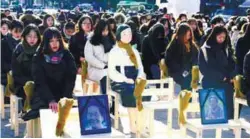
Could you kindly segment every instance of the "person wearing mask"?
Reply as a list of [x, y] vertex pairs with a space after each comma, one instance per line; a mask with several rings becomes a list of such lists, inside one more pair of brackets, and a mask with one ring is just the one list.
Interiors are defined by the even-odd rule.
[[190, 90], [192, 88], [190, 86], [191, 82], [192, 74], [191, 76], [192, 67], [196, 65], [197, 65], [198, 52], [198, 48], [194, 41], [194, 35], [193, 35], [191, 27], [186, 23], [182, 23], [178, 29], [172, 40], [168, 46], [165, 55], [165, 64], [166, 64], [168, 68], [168, 72], [169, 76], [173, 78], [176, 83], [180, 85], [182, 90], [186, 89]]
[[51, 27], [55, 25], [55, 20], [53, 16], [48, 14], [46, 14], [43, 19], [43, 24], [40, 24], [39, 27], [40, 32], [42, 35], [44, 31], [49, 27]]
[[246, 54], [250, 49], [250, 45], [249, 47], [250, 41], [250, 23], [247, 23], [247, 28], [246, 32], [245, 32], [243, 37], [239, 38], [239, 39], [236, 45], [236, 54], [237, 62], [236, 64], [237, 74], [241, 74], [242, 76], [243, 72], [243, 64], [244, 58]]
[[74, 35], [75, 31], [75, 23], [71, 21], [68, 21], [64, 26], [63, 30], [62, 31], [62, 35], [64, 39], [65, 44], [66, 43], [69, 43], [70, 38]]
[[22, 22], [18, 20], [13, 20], [10, 27], [10, 32], [6, 37], [1, 40], [1, 82], [3, 86], [6, 86], [7, 84], [7, 73], [11, 70], [11, 66], [12, 54], [16, 46], [20, 43], [21, 39], [21, 35], [23, 28], [23, 24]]
[[163, 25], [159, 23], [156, 23], [151, 29], [150, 27], [149, 33], [145, 38], [143, 41], [142, 46], [142, 57], [143, 61], [142, 62], [145, 70], [146, 76], [147, 74], [147, 79], [160, 79], [160, 69], [158, 65], [158, 64], [163, 57], [164, 59], [164, 53], [166, 49], [165, 36], [165, 29]]
[[[62, 37], [59, 30], [54, 27], [48, 27], [45, 31], [43, 35], [43, 39], [41, 44], [33, 58], [32, 65], [32, 77], [35, 84], [35, 88], [32, 100], [31, 101], [31, 108], [35, 110], [35, 109], [39, 109], [42, 107], [49, 108], [54, 112], [58, 112], [58, 101], [62, 98], [66, 97], [67, 98], [72, 98], [73, 90], [75, 85], [76, 75], [77, 71], [75, 62], [73, 57], [69, 50], [65, 48]], [[35, 104], [42, 101], [41, 105]], [[39, 97], [40, 101], [36, 101]]]
[[96, 28], [93, 33], [94, 34], [89, 35], [89, 38], [85, 46], [85, 58], [88, 63], [88, 77], [89, 79], [100, 83], [102, 94], [106, 94], [106, 80], [108, 64], [108, 55], [110, 51], [115, 43], [115, 40], [110, 28], [109, 28], [107, 20], [101, 19], [96, 26]]
[[234, 89], [233, 91], [232, 79], [234, 78], [235, 74], [234, 70], [235, 68], [235, 62], [233, 59], [233, 52], [232, 48], [228, 46], [227, 40], [229, 37], [228, 32], [224, 26], [215, 26], [212, 31], [210, 37], [209, 35], [208, 39], [202, 47], [199, 53], [198, 60], [198, 64], [201, 72], [203, 76], [202, 81], [202, 87], [205, 89], [213, 88], [220, 89], [224, 89], [226, 95], [227, 109], [227, 113], [228, 119], [232, 119], [233, 117], [234, 112], [233, 95]]
[[69, 42], [69, 49], [72, 54], [74, 57], [76, 65], [78, 70], [78, 74], [81, 74], [82, 69], [81, 68], [81, 61], [82, 63], [85, 59], [85, 55], [84, 52], [86, 41], [87, 43], [87, 38], [88, 34], [92, 31], [93, 27], [93, 23], [91, 18], [88, 16], [83, 16], [79, 19], [78, 24], [79, 31], [74, 34], [71, 38]]
[[41, 42], [41, 36], [39, 30], [37, 26], [33, 24], [31, 24], [26, 27], [25, 27], [23, 32], [22, 33], [22, 41], [18, 44], [13, 53], [12, 58], [11, 64], [12, 66], [12, 73], [14, 80], [14, 84], [15, 92], [18, 97], [21, 97], [23, 102], [24, 102], [26, 96], [23, 88], [26, 82], [29, 81], [33, 81], [32, 74], [31, 75], [32, 61], [33, 55], [35, 54], [36, 50], [40, 44]]

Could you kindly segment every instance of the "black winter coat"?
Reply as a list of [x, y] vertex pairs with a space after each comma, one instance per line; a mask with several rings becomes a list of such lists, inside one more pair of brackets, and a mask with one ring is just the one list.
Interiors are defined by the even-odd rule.
[[[227, 111], [228, 119], [232, 119], [233, 117], [234, 112], [233, 97], [233, 86], [231, 82], [230, 84], [230, 79], [232, 79], [235, 75], [235, 62], [233, 59], [233, 51], [229, 48], [224, 48], [226, 49], [218, 48], [221, 46], [208, 46], [205, 44], [201, 49], [199, 53], [199, 58], [198, 63], [200, 70], [203, 75], [202, 83], [202, 87], [205, 89], [211, 88], [222, 89], [225, 91], [227, 107]], [[226, 82], [223, 78], [227, 78]], [[207, 54], [207, 58], [205, 58], [206, 56]]]
[[[201, 49], [199, 53], [198, 63], [201, 73], [203, 74], [202, 85], [205, 88], [216, 88], [220, 87], [223, 82], [223, 80], [224, 78], [231, 79], [235, 76], [235, 62], [233, 59], [233, 51], [229, 49], [229, 48], [225, 50], [219, 49], [215, 49], [215, 47], [219, 47], [221, 46], [216, 46], [212, 47], [208, 46], [205, 44]], [[205, 49], [207, 54], [204, 54], [203, 49]], [[206, 62], [205, 55], [207, 55], [207, 60]]]
[[79, 32], [77, 33], [71, 37], [70, 41], [69, 42], [69, 49], [73, 56], [74, 56], [76, 65], [78, 69], [81, 66], [80, 57], [85, 57], [84, 52], [85, 45], [87, 41], [87, 37], [83, 34], [85, 33]]
[[158, 31], [160, 31], [164, 32], [164, 28], [162, 26], [162, 29], [160, 24], [155, 26], [154, 26], [150, 29], [149, 33], [144, 39], [142, 45], [142, 63], [144, 67], [145, 72], [147, 75], [147, 79], [153, 79], [153, 76], [151, 72], [151, 66], [153, 65], [157, 65], [158, 67], [158, 64], [163, 57], [164, 59], [164, 53], [166, 49], [166, 44], [164, 38], [160, 39], [157, 38], [159, 33]]
[[244, 58], [247, 53], [250, 49], [250, 44], [249, 46], [250, 41], [248, 37], [248, 39], [244, 38], [239, 38], [239, 39], [236, 45], [236, 54], [237, 62], [236, 64], [237, 74], [241, 74], [242, 76], [243, 72], [243, 64]]
[[59, 64], [55, 64], [47, 63], [45, 60], [44, 56], [41, 51], [41, 47], [35, 55], [34, 54], [32, 65], [32, 76], [34, 80], [35, 84], [35, 97], [39, 97], [47, 106], [51, 101], [55, 101], [58, 102], [62, 97], [72, 98], [73, 90], [75, 85], [76, 75], [77, 72], [76, 67], [73, 56], [71, 54], [68, 50], [63, 50], [64, 55], [61, 62]]
[[16, 40], [10, 35], [12, 34], [7, 34], [9, 35], [5, 38], [1, 40], [1, 83], [2, 85], [6, 85], [7, 83], [7, 74], [11, 69], [11, 65], [12, 55], [13, 51], [17, 45], [20, 41], [21, 40]]
[[[168, 68], [169, 76], [171, 76], [174, 80], [174, 81], [180, 85], [182, 89], [190, 89], [191, 75], [192, 66], [197, 65], [198, 51], [196, 47], [195, 46], [191, 46], [191, 48], [190, 52], [186, 52], [186, 47], [181, 45], [177, 40], [178, 39], [174, 39], [169, 45], [166, 51], [165, 60], [166, 64]], [[184, 73], [188, 72], [188, 74], [184, 75]]]
[[245, 55], [243, 69], [243, 74], [245, 78], [246, 92], [244, 92], [247, 98], [247, 102], [250, 107], [250, 51]]
[[23, 45], [20, 43], [16, 48], [13, 53], [12, 58], [12, 72], [14, 80], [15, 92], [19, 97], [25, 98], [25, 94], [23, 88], [23, 87], [27, 81], [33, 81], [32, 74], [31, 75], [32, 61], [33, 55], [27, 55], [28, 59], [26, 59], [21, 61], [20, 62], [18, 56], [19, 58], [20, 54], [24, 53]]

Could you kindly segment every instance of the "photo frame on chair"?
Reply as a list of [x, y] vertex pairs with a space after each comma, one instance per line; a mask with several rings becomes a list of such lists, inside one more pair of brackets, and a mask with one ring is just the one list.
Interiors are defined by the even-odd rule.
[[94, 96], [88, 96], [78, 97], [78, 102], [79, 118], [81, 131], [81, 135], [97, 134], [106, 133], [111, 133], [111, 124], [109, 110], [108, 99], [107, 95], [98, 95]]
[[199, 90], [199, 98], [200, 104], [201, 120], [202, 124], [213, 124], [228, 123], [227, 110], [225, 94], [225, 91], [222, 89], [203, 89]]

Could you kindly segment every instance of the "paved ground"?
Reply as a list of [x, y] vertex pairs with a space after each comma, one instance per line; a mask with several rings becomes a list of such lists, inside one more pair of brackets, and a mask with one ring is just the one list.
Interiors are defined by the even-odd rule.
[[[1, 138], [14, 138], [14, 131], [10, 129], [10, 125], [8, 121], [9, 115], [9, 109], [6, 109], [6, 116], [7, 118], [3, 120], [1, 120]], [[165, 124], [167, 120], [166, 113], [168, 112], [163, 110], [161, 111], [156, 111], [155, 118], [158, 121]], [[173, 136], [178, 136], [177, 134], [178, 129], [179, 129], [177, 118], [177, 110], [174, 110], [173, 115], [174, 113], [173, 120], [173, 127], [176, 131]], [[243, 117], [249, 121], [250, 121], [250, 108], [248, 107], [244, 107], [241, 114], [241, 117]], [[211, 138], [215, 137], [215, 131], [211, 130], [206, 130], [208, 131], [203, 132], [203, 137], [207, 138]], [[224, 138], [233, 138], [234, 136], [232, 132], [233, 131], [223, 131], [222, 136]], [[19, 131], [20, 136], [17, 137], [19, 138], [23, 138], [25, 129], [25, 125], [23, 124], [21, 124], [20, 129], [20, 133]], [[250, 138], [250, 134], [246, 133], [244, 130], [242, 133], [242, 138]], [[195, 135], [194, 133], [190, 132], [188, 132], [188, 135], [194, 137]], [[156, 128], [157, 130], [157, 127]]]
[[[6, 108], [6, 118], [2, 120], [1, 121], [1, 138], [14, 138], [14, 131], [10, 129], [9, 118], [9, 108]], [[166, 114], [167, 116], [167, 111], [165, 110], [158, 110], [160, 111], [156, 111], [155, 116], [156, 123], [155, 130], [161, 129], [165, 129], [157, 125], [165, 125], [166, 122], [167, 124], [167, 119]], [[174, 138], [180, 137], [177, 115], [177, 110], [174, 110], [173, 113], [173, 130], [174, 128], [173, 137], [176, 137]], [[241, 118], [243, 118], [250, 122], [250, 108], [248, 107], [243, 107], [241, 114]], [[203, 133], [203, 137], [206, 138], [214, 138], [215, 136], [215, 131], [213, 130], [208, 130], [204, 132]], [[234, 138], [233, 132], [229, 130], [227, 131], [223, 131], [222, 136], [224, 138]], [[25, 133], [25, 125], [23, 124], [20, 125], [20, 130], [18, 138], [23, 138]], [[250, 132], [248, 133], [245, 132], [247, 131], [242, 131], [242, 138], [250, 138]], [[195, 137], [195, 134], [192, 132], [188, 131], [188, 136]], [[175, 92], [179, 92], [180, 91], [177, 86], [177, 88], [175, 88]], [[198, 119], [199, 115], [200, 114], [196, 114], [193, 118], [197, 117]], [[118, 130], [123, 131], [121, 126]], [[124, 121], [128, 124], [129, 123], [128, 121]], [[191, 115], [188, 115], [189, 119]], [[127, 125], [126, 125], [125, 128], [129, 126]]]

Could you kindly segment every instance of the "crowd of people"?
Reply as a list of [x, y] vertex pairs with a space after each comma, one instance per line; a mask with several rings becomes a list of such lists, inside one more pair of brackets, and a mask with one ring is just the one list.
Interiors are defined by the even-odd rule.
[[[180, 85], [182, 89], [190, 90], [191, 74], [192, 67], [196, 65], [199, 66], [200, 71], [203, 76], [201, 83], [202, 88], [221, 88], [225, 90], [226, 94], [227, 109], [229, 119], [233, 119], [233, 80], [235, 76], [239, 74], [245, 76], [248, 90], [244, 92], [247, 97], [248, 103], [250, 103], [250, 10], [246, 11], [246, 16], [232, 16], [226, 23], [221, 16], [216, 16], [211, 18], [198, 13], [189, 18], [186, 14], [182, 14], [176, 19], [164, 9], [158, 12], [152, 13], [125, 13], [85, 12], [65, 13], [59, 10], [58, 13], [52, 15], [45, 13], [36, 15], [29, 11], [14, 16], [7, 10], [1, 13], [1, 85], [7, 86], [7, 73], [11, 70], [13, 75], [15, 88], [15, 94], [25, 100], [25, 95], [23, 87], [27, 81], [34, 81], [35, 85], [35, 93], [31, 102], [33, 108], [47, 107], [56, 112], [58, 108], [57, 103], [61, 98], [65, 97], [72, 98], [73, 91], [77, 74], [82, 74], [83, 70], [82, 63], [87, 61], [88, 65], [88, 79], [96, 82], [100, 84], [102, 94], [106, 94], [106, 85], [107, 77], [110, 77], [112, 84], [122, 83], [135, 85], [135, 78], [157, 79], [161, 79], [159, 63], [163, 58], [168, 68], [168, 75], [173, 78], [176, 83]], [[126, 107], [136, 107], [133, 96], [126, 96], [127, 90], [120, 94], [124, 97], [122, 104]], [[131, 71], [133, 75], [122, 76]], [[125, 65], [124, 69], [119, 65]], [[129, 86], [133, 90], [134, 86]]]

